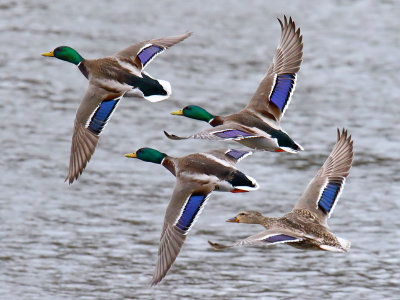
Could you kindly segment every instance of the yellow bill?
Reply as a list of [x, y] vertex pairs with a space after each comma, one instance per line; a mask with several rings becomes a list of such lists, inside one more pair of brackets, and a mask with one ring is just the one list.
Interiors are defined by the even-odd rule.
[[42, 56], [53, 57], [54, 57], [54, 55], [53, 51], [49, 51], [51, 52], [46, 52], [41, 54]]
[[125, 154], [124, 156], [130, 158], [137, 158], [137, 157], [136, 153], [127, 153], [129, 154]]
[[172, 115], [183, 115], [183, 109], [179, 110], [171, 112]]

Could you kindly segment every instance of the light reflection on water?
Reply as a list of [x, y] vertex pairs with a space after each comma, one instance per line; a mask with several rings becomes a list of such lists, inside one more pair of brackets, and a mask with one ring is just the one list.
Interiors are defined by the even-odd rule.
[[[396, 22], [399, 3], [389, 1], [366, 1], [350, 3], [335, 0], [329, 3], [292, 1], [275, 3], [260, 1], [234, 2], [227, 1], [190, 3], [185, 1], [114, 1], [107, 3], [71, 1], [6, 1], [0, 5], [1, 50], [0, 63], [1, 194], [0, 199], [0, 299], [72, 299], [171, 298], [290, 299], [301, 295], [301, 299], [331, 298], [395, 299], [399, 286], [399, 202], [399, 113], [398, 60], [395, 56], [400, 45]], [[198, 104], [217, 114], [227, 114], [242, 108], [254, 92], [272, 57], [279, 37], [279, 25], [275, 18], [291, 14], [304, 35], [304, 59], [293, 101], [283, 121], [283, 128], [307, 150], [297, 155], [258, 153], [240, 163], [239, 168], [258, 180], [261, 186], [259, 191], [244, 195], [214, 194], [187, 240], [172, 270], [157, 288], [148, 287], [155, 263], [163, 215], [174, 185], [174, 178], [159, 166], [126, 159], [122, 155], [143, 146], [154, 147], [176, 156], [205, 149], [236, 145], [201, 141], [168, 141], [161, 130], [184, 134], [205, 128], [206, 124], [172, 116], [168, 113], [189, 104]], [[154, 104], [130, 97], [123, 100], [104, 133], [94, 156], [79, 181], [70, 186], [63, 182], [67, 169], [74, 114], [87, 85], [86, 79], [70, 64], [43, 58], [38, 54], [63, 44], [71, 45], [89, 58], [105, 56], [139, 40], [182, 33], [188, 30], [195, 32], [191, 38], [157, 58], [147, 71], [155, 77], [170, 80], [174, 95], [167, 101]], [[336, 127], [347, 127], [355, 139], [355, 162], [340, 202], [330, 222], [332, 231], [352, 242], [352, 250], [346, 255], [318, 252], [304, 252], [287, 247], [233, 249], [225, 252], [215, 252], [208, 247], [207, 240], [230, 242], [262, 230], [254, 225], [227, 224], [223, 221], [243, 209], [254, 209], [273, 216], [289, 211], [328, 154], [336, 138]]]

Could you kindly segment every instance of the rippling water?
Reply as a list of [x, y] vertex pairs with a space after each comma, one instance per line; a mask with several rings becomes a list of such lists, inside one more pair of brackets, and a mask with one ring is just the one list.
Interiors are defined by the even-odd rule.
[[[400, 289], [399, 210], [400, 187], [399, 62], [399, 3], [395, 1], [276, 1], [121, 1], [17, 1], [3, 0], [0, 5], [0, 162], [1, 166], [0, 219], [0, 299], [145, 299], [150, 298], [191, 299], [274, 299], [318, 299], [395, 299]], [[216, 147], [222, 148], [235, 145], [202, 141], [170, 141], [163, 136], [162, 129], [183, 135], [204, 128], [206, 124], [172, 116], [167, 113], [188, 104], [198, 104], [217, 114], [228, 114], [241, 109], [252, 95], [271, 60], [280, 35], [280, 27], [275, 18], [290, 14], [302, 30], [304, 37], [304, 58], [293, 101], [283, 121], [284, 129], [307, 150], [297, 155], [259, 153], [240, 163], [239, 168], [258, 180], [261, 186], [259, 191], [242, 195], [215, 193], [190, 234], [175, 264], [163, 282], [153, 289], [148, 286], [154, 269], [163, 217], [175, 180], [163, 167], [124, 158], [123, 154], [144, 146], [154, 147], [176, 156]], [[181, 33], [189, 30], [195, 32], [192, 37], [158, 57], [147, 70], [153, 76], [171, 81], [174, 93], [169, 100], [155, 104], [131, 97], [124, 99], [106, 129], [94, 156], [79, 181], [70, 186], [63, 181], [67, 171], [74, 113], [87, 86], [87, 81], [73, 65], [41, 57], [40, 53], [64, 44], [72, 46], [89, 58], [106, 56], [136, 41]], [[347, 127], [355, 139], [355, 162], [340, 202], [330, 222], [332, 231], [353, 242], [349, 254], [305, 252], [290, 247], [240, 248], [216, 253], [208, 247], [207, 240], [230, 242], [262, 230], [255, 225], [228, 224], [223, 221], [243, 209], [254, 209], [273, 216], [289, 211], [330, 151], [336, 137], [336, 127]]]

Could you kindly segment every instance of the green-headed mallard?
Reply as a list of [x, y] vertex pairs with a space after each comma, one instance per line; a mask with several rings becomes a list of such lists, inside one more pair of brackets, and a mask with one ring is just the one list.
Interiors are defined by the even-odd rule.
[[151, 285], [155, 285], [162, 280], [174, 262], [179, 253], [189, 231], [192, 227], [200, 214], [210, 195], [214, 190], [237, 193], [251, 191], [259, 188], [256, 181], [235, 168], [234, 165], [237, 161], [252, 153], [248, 151], [231, 150], [225, 151], [212, 151], [205, 153], [197, 153], [178, 158], [172, 157], [151, 148], [142, 148], [134, 153], [124, 155], [126, 156], [163, 165], [167, 169], [176, 177], [176, 184], [170, 201], [166, 211], [161, 237], [156, 268]]
[[154, 79], [142, 70], [156, 56], [168, 48], [189, 37], [191, 33], [181, 35], [145, 41], [132, 45], [108, 57], [93, 60], [85, 59], [73, 48], [61, 45], [50, 52], [41, 54], [70, 62], [78, 66], [83, 75], [89, 79], [89, 86], [78, 108], [76, 115], [72, 140], [69, 170], [66, 180], [71, 184], [83, 171], [95, 150], [100, 135], [120, 100], [126, 92], [132, 89], [136, 89], [142, 92], [145, 99], [154, 102], [167, 99], [171, 93], [171, 87], [168, 81]]
[[289, 105], [295, 86], [296, 78], [302, 61], [303, 49], [302, 37], [291, 18], [288, 21], [285, 16], [283, 23], [278, 19], [281, 25], [281, 38], [273, 61], [261, 83], [247, 106], [242, 110], [237, 113], [226, 116], [215, 116], [198, 106], [190, 105], [171, 114], [178, 115], [207, 122], [214, 127], [186, 137], [180, 137], [164, 132], [170, 139], [184, 139], [188, 138], [222, 140], [234, 140], [250, 148], [275, 152], [285, 152], [295, 153], [303, 149], [300, 145], [293, 141], [285, 131], [283, 131], [280, 125], [280, 121]]
[[[341, 135], [338, 129], [338, 135], [337, 142], [324, 164], [319, 170], [306, 189], [300, 199], [295, 205], [293, 210], [282, 217], [265, 217], [261, 213], [254, 211], [245, 211], [240, 213], [235, 217], [226, 221], [231, 222], [257, 224], [264, 226], [266, 230], [237, 242], [232, 246], [270, 245], [280, 243], [286, 243], [297, 248], [315, 250], [322, 250], [334, 252], [347, 252], [350, 247], [350, 242], [344, 239], [337, 237], [329, 231], [327, 224], [327, 220], [330, 216], [338, 200], [344, 185], [345, 180], [349, 173], [353, 159], [353, 142], [350, 135], [348, 136], [347, 132], [344, 128]], [[220, 249], [226, 248], [226, 246], [209, 242], [214, 248]]]

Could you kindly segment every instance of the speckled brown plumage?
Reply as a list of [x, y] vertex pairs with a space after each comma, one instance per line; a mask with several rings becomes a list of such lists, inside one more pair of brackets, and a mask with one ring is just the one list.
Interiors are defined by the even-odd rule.
[[[264, 216], [260, 213], [255, 211], [245, 211], [240, 213], [235, 217], [227, 221], [232, 222], [254, 224], [260, 224], [267, 230], [237, 242], [232, 246], [247, 246], [264, 244], [287, 243], [294, 247], [307, 250], [322, 250], [336, 252], [346, 252], [350, 247], [350, 242], [335, 236], [327, 227], [327, 221], [338, 199], [344, 184], [345, 179], [349, 173], [353, 159], [353, 142], [350, 135], [343, 129], [342, 133], [338, 132], [338, 136], [336, 144], [325, 162], [319, 170], [308, 186], [300, 199], [295, 205], [292, 211], [281, 217], [277, 217], [273, 218]], [[210, 242], [211, 246], [217, 249], [223, 249], [229, 247], [224, 245]]]

